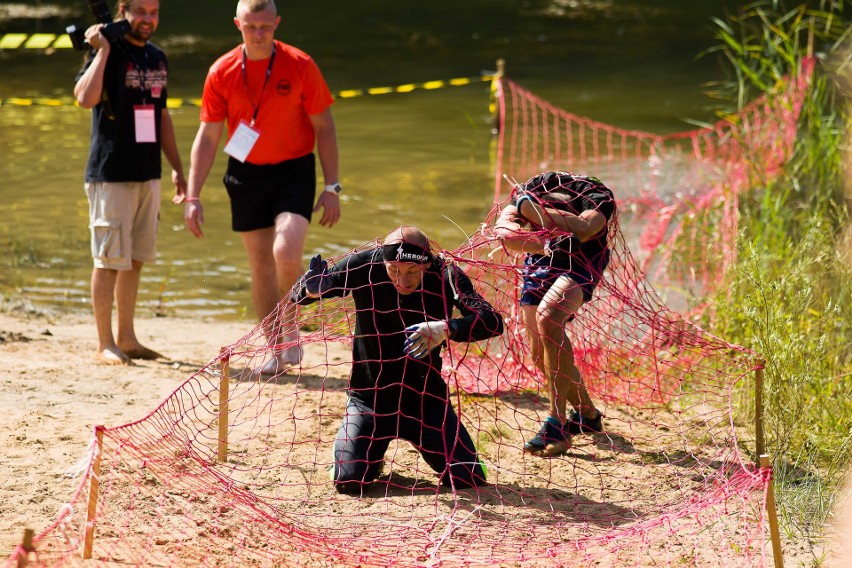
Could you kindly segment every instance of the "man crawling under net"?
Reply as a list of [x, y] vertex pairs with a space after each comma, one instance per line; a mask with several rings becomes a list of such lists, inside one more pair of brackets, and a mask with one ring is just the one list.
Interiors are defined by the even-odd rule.
[[[584, 303], [589, 301], [609, 262], [608, 225], [617, 212], [613, 192], [597, 178], [558, 171], [549, 171], [536, 175], [513, 189], [511, 201], [501, 212], [493, 228], [507, 250], [524, 253], [523, 283], [519, 302], [534, 362], [547, 380], [550, 397], [550, 413], [535, 436], [524, 445], [525, 452], [542, 457], [563, 455], [571, 446], [571, 436], [603, 431], [602, 415], [591, 399], [575, 362], [573, 348], [565, 327]], [[570, 416], [565, 413], [568, 401], [574, 409]]]
[[[380, 474], [385, 454], [392, 440], [398, 438], [411, 442], [419, 451], [424, 460], [438, 475], [442, 485], [456, 489], [484, 485], [486, 475], [468, 431], [458, 418], [450, 401], [449, 389], [441, 374], [441, 349], [448, 341], [467, 342], [487, 339], [503, 334], [502, 316], [475, 291], [470, 280], [462, 270], [432, 255], [429, 240], [423, 232], [412, 226], [402, 226], [389, 233], [380, 246], [347, 255], [330, 268], [320, 255], [313, 256], [308, 270], [294, 286], [291, 301], [302, 304], [312, 303], [320, 299], [352, 295], [356, 311], [353, 344], [353, 360], [348, 389], [349, 397], [343, 421], [335, 440], [332, 478], [339, 493], [361, 495]], [[453, 318], [454, 307], [462, 317]]]

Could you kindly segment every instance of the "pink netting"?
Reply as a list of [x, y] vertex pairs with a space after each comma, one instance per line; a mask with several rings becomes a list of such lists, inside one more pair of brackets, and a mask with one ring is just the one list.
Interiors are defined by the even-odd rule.
[[615, 188], [631, 249], [645, 274], [661, 289], [673, 282], [698, 297], [723, 281], [736, 256], [737, 202], [741, 192], [768, 184], [783, 167], [795, 143], [798, 119], [814, 66], [813, 58], [805, 60], [798, 75], [778, 85], [776, 94], [756, 100], [738, 114], [727, 116], [708, 127], [666, 135], [620, 129], [557, 108], [506, 78], [496, 84], [501, 128], [498, 150], [495, 202], [505, 197], [509, 186], [502, 179], [503, 172], [520, 182], [540, 171], [560, 169], [593, 175]]
[[[503, 250], [491, 229], [497, 207], [479, 232], [455, 249], [441, 251], [445, 261], [469, 275], [479, 293], [504, 315], [504, 334], [475, 343], [454, 343], [444, 353], [442, 374], [450, 387], [451, 401], [487, 471], [488, 485], [469, 489], [445, 488], [412, 443], [391, 441], [380, 476], [363, 497], [339, 494], [329, 476], [334, 440], [344, 413], [355, 313], [351, 299], [328, 299], [298, 309], [301, 338], [271, 346], [263, 332], [283, 316], [284, 304], [253, 332], [228, 347], [139, 422], [98, 430], [77, 489], [52, 525], [36, 536], [30, 565], [74, 565], [90, 528], [94, 563], [155, 566], [502, 565], [765, 565], [764, 497], [770, 472], [753, 468], [731, 411], [731, 391], [763, 365], [759, 355], [708, 334], [665, 305], [645, 277], [653, 265], [656, 275], [671, 274], [674, 253], [700, 286], [712, 285], [733, 259], [737, 193], [780, 169], [790, 148], [810, 66], [786, 90], [711, 128], [664, 137], [615, 129], [556, 109], [506, 79], [501, 90], [500, 172], [520, 180], [544, 169], [568, 169], [596, 175], [615, 191], [621, 213], [610, 221], [612, 259], [592, 297], [565, 328], [591, 397], [604, 413], [605, 433], [575, 436], [568, 454], [546, 460], [521, 451], [548, 414], [547, 391], [534, 364], [518, 314], [519, 259]], [[254, 373], [278, 350], [297, 346], [305, 352], [301, 364], [272, 377]], [[93, 477], [99, 481], [92, 523], [86, 524], [86, 511]], [[725, 228], [710, 242], [703, 226], [713, 215]], [[20, 548], [8, 559], [9, 566], [25, 554]], [[638, 262], [630, 249], [642, 246]]]

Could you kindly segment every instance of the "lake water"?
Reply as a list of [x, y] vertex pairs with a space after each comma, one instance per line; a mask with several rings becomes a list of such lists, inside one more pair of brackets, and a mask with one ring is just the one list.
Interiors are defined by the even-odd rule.
[[[367, 3], [294, 1], [278, 3], [283, 22], [276, 37], [309, 52], [319, 64], [333, 92], [478, 76], [493, 71], [497, 58], [505, 58], [507, 75], [554, 105], [619, 127], [662, 133], [690, 129], [687, 119], [709, 121], [714, 118], [702, 84], [723, 78], [713, 58], [695, 58], [713, 43], [711, 16], [721, 17], [732, 2], [701, 0], [628, 1], [624, 0], [485, 0], [413, 2], [377, 0]], [[343, 219], [335, 228], [310, 227], [305, 259], [318, 251], [328, 256], [341, 254], [403, 223], [418, 225], [443, 247], [451, 250], [477, 228], [493, 203], [493, 165], [490, 161], [489, 83], [477, 81], [465, 86], [338, 99], [333, 107], [340, 145]], [[90, 258], [83, 176], [89, 141], [90, 113], [67, 103], [59, 106], [9, 104], [12, 97], [70, 98], [82, 55], [72, 51], [0, 50], [0, 157], [0, 199], [5, 213], [0, 220], [0, 295], [25, 299], [41, 309], [89, 313]], [[231, 231], [227, 197], [221, 183], [226, 158], [221, 152], [204, 188], [205, 238], [196, 240], [183, 228], [183, 208], [163, 199], [157, 261], [144, 269], [138, 313], [254, 320], [245, 256], [238, 236]], [[155, 42], [166, 50], [171, 65], [170, 96], [187, 100], [199, 98], [206, 70], [215, 58], [241, 40], [232, 22], [235, 2], [218, 0], [163, 0]], [[0, 3], [0, 33], [62, 32], [68, 23], [91, 24], [83, 0], [51, 2]], [[172, 111], [185, 167], [198, 123], [198, 108], [188, 102]], [[173, 191], [165, 178], [164, 194]]]

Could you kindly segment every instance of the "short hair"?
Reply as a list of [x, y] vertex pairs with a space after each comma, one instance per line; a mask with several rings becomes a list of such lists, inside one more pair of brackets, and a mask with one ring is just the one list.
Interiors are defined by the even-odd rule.
[[383, 241], [383, 245], [403, 243], [411, 244], [421, 248], [426, 252], [430, 252], [430, 244], [427, 236], [419, 228], [412, 226], [404, 225], [395, 229], [388, 234]]
[[[116, 5], [114, 17], [115, 21], [122, 19], [126, 19], [126, 13], [130, 11], [133, 0], [117, 0]], [[125, 15], [122, 17], [122, 10]]]
[[116, 4], [115, 15], [114, 17], [117, 19], [121, 18], [122, 9], [125, 13], [129, 10], [133, 0], [117, 0]]
[[271, 7], [271, 8], [277, 15], [277, 8], [274, 0], [238, 0], [238, 4], [237, 9], [241, 5], [245, 6], [248, 12], [253, 13], [261, 12]]

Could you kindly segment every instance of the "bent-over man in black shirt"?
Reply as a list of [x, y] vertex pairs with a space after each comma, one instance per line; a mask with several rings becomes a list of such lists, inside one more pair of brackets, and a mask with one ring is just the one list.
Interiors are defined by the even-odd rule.
[[[550, 397], [550, 412], [536, 435], [525, 444], [524, 450], [536, 456], [547, 457], [562, 455], [571, 447], [571, 436], [603, 431], [602, 414], [595, 406], [575, 363], [573, 347], [565, 327], [584, 303], [589, 301], [609, 262], [609, 226], [617, 211], [613, 192], [597, 178], [560, 171], [548, 171], [537, 175], [514, 188], [511, 203], [505, 206], [495, 224], [495, 232], [508, 250], [524, 253], [523, 283], [519, 303], [534, 362], [547, 380]], [[574, 411], [568, 416], [567, 405], [569, 401]]]
[[[333, 479], [338, 493], [361, 494], [378, 477], [390, 441], [396, 437], [408, 440], [417, 447], [427, 464], [438, 473], [442, 484], [448, 487], [463, 488], [485, 484], [485, 472], [469, 433], [459, 420], [450, 401], [448, 387], [441, 375], [441, 347], [449, 340], [463, 342], [483, 340], [503, 334], [502, 316], [475, 291], [470, 280], [462, 270], [431, 254], [428, 238], [417, 227], [403, 226], [391, 232], [378, 247], [347, 255], [330, 268], [317, 254], [311, 261], [310, 268], [293, 289], [293, 302], [305, 304], [324, 298], [353, 296], [356, 311], [353, 344], [353, 359], [346, 412], [334, 445]], [[453, 308], [457, 309], [462, 317], [453, 318]]]

